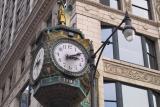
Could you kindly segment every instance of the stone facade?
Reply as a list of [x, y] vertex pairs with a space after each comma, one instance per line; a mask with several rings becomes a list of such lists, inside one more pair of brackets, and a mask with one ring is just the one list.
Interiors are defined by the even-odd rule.
[[[46, 21], [49, 14], [52, 13], [52, 26], [55, 26], [56, 22], [56, 15], [57, 9], [56, 0], [30, 0], [30, 2], [27, 0], [13, 0], [0, 0], [0, 44], [0, 82], [0, 107], [19, 107], [19, 96], [21, 92], [24, 88], [29, 82], [30, 74], [30, 66], [32, 58], [32, 54], [31, 53], [34, 47], [34, 41], [38, 38], [37, 36], [40, 31], [47, 26]], [[71, 15], [71, 25], [79, 29], [84, 33], [85, 37], [91, 39], [93, 43], [95, 51], [101, 44], [101, 22], [108, 23], [115, 26], [119, 25], [124, 16], [126, 8], [131, 16], [133, 24], [137, 32], [143, 34], [147, 37], [151, 38], [155, 41], [156, 45], [157, 58], [158, 64], [160, 70], [160, 1], [158, 0], [152, 0], [153, 14], [152, 16], [154, 16], [153, 20], [148, 20], [131, 14], [131, 4], [130, 0], [121, 0], [122, 10], [116, 10], [104, 5], [99, 3], [99, 0], [76, 0], [72, 2], [73, 8]], [[160, 74], [159, 70], [155, 70], [154, 70], [125, 62], [111, 59], [107, 59], [101, 58], [98, 68], [97, 73], [98, 82], [97, 86], [98, 90], [98, 101], [99, 107], [104, 107], [104, 103], [103, 78], [107, 78], [128, 83], [160, 91]], [[42, 107], [34, 98], [32, 94], [31, 100], [30, 107]]]

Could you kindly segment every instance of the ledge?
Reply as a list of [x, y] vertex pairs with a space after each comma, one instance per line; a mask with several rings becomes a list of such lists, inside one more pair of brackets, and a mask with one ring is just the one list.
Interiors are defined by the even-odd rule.
[[117, 76], [124, 78], [125, 78], [125, 82], [127, 82], [131, 81], [131, 83], [135, 83], [136, 80], [136, 84], [141, 85], [145, 87], [149, 87], [149, 85], [151, 89], [152, 88], [156, 87], [157, 90], [159, 86], [160, 88], [160, 71], [151, 69], [141, 66], [133, 64], [128, 63], [123, 61], [107, 59], [103, 60], [104, 69], [104, 73], [106, 73]]
[[[76, 0], [79, 2], [87, 4], [98, 8], [103, 10], [107, 10], [107, 11], [115, 13], [120, 15], [124, 15], [125, 13], [121, 10], [114, 9], [109, 7], [110, 6], [106, 6], [100, 3], [95, 2], [87, 0]], [[153, 26], [160, 27], [160, 22], [157, 22], [153, 20], [150, 20], [137, 16], [131, 14], [131, 17], [135, 20], [148, 24], [152, 25]]]

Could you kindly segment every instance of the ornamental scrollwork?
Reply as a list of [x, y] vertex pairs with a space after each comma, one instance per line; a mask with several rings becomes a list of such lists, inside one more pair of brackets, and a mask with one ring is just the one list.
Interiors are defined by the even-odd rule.
[[125, 0], [125, 6], [127, 11], [131, 12], [132, 11], [131, 6], [131, 0]]
[[156, 6], [156, 10], [160, 21], [160, 0], [157, 0]]
[[135, 69], [127, 67], [126, 67], [119, 65], [105, 62], [104, 65], [104, 72], [110, 73], [111, 74], [120, 76], [128, 78], [135, 80], [141, 81], [157, 85], [160, 85], [160, 75], [152, 74], [154, 73], [149, 73], [148, 71], [144, 72], [139, 69]]

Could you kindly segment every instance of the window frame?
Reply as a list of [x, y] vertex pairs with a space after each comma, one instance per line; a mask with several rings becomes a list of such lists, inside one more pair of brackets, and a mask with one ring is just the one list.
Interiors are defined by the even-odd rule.
[[[132, 13], [133, 15], [141, 17], [142, 16], [138, 15], [135, 15], [133, 12], [133, 7], [135, 7], [139, 9], [144, 10], [148, 12], [148, 18], [144, 18], [146, 19], [152, 20], [153, 19], [151, 6], [152, 2], [151, 4], [150, 0], [144, 0], [148, 2], [147, 3], [148, 9], [147, 9], [143, 7], [141, 7], [137, 5], [132, 3], [132, 0], [131, 3]], [[142, 17], [143, 18], [145, 17]]]
[[121, 91], [121, 84], [119, 82], [111, 81], [104, 81], [103, 84], [110, 83], [114, 83], [115, 85], [115, 90], [116, 94], [115, 92], [116, 96], [116, 101], [105, 100], [104, 98], [104, 103], [107, 102], [115, 102], [117, 105], [117, 107], [123, 107], [122, 97], [122, 93], [120, 93]]
[[27, 103], [27, 107], [31, 106], [30, 105], [31, 97], [31, 86], [28, 82], [21, 90], [18, 96], [19, 102], [19, 107], [21, 107], [22, 95], [28, 86], [28, 92]]
[[[146, 35], [143, 35], [139, 33], [136, 33], [137, 36], [140, 36], [141, 40], [141, 44], [142, 50], [143, 61], [144, 65], [136, 64], [132, 62], [121, 60], [120, 57], [119, 43], [118, 38], [119, 34], [118, 36], [118, 31], [116, 31], [114, 35], [113, 35], [111, 39], [112, 39], [111, 45], [113, 46], [113, 59], [120, 60], [125, 62], [130, 63], [137, 65], [146, 67], [152, 69], [158, 70], [158, 67], [157, 58], [155, 45], [153, 46], [151, 46], [155, 48], [153, 50], [155, 51], [152, 53], [155, 53], [155, 60], [154, 64], [155, 62], [155, 67], [149, 67], [147, 55], [146, 42], [147, 44], [146, 40], [148, 39], [148, 40], [153, 42], [155, 44], [154, 41], [146, 37]], [[109, 25], [101, 24], [101, 30], [106, 28], [111, 29], [112, 29], [112, 32], [115, 28], [115, 26]], [[122, 30], [121, 28], [117, 30]], [[103, 40], [101, 40], [102, 42], [103, 44]], [[105, 57], [104, 58], [105, 60]]]
[[[158, 93], [153, 90], [145, 88], [144, 87], [131, 84], [117, 81], [111, 80], [113, 81], [107, 80], [104, 79], [103, 84], [104, 85], [106, 83], [115, 83], [115, 89], [116, 87], [115, 91], [116, 89], [115, 93], [116, 91], [115, 95], [116, 94], [117, 107], [123, 107], [123, 98], [122, 85], [124, 85], [140, 89], [146, 90], [148, 95], [148, 101], [149, 107], [154, 107], [153, 98], [152, 96], [154, 95], [160, 99], [160, 93]], [[160, 102], [157, 101], [157, 98], [156, 101], [157, 102], [158, 102], [157, 105], [157, 107], [159, 107], [160, 106]]]
[[[142, 44], [143, 53], [144, 61], [144, 66], [148, 68], [158, 70], [157, 56], [156, 53], [155, 42], [152, 40], [148, 38], [143, 36], [140, 34], [139, 35], [141, 36]], [[155, 64], [154, 67], [150, 65], [149, 64], [148, 59], [150, 61], [147, 56], [149, 55], [150, 57], [150, 54], [151, 53], [147, 52], [147, 48], [146, 43], [147, 45], [148, 41], [153, 43], [150, 43], [153, 45], [151, 46], [153, 49], [154, 56], [152, 54], [151, 57], [155, 57], [154, 58], [155, 61], [154, 62], [150, 62], [150, 63], [154, 63]]]
[[118, 10], [121, 10], [121, 6], [122, 8], [121, 4], [121, 0], [114, 0], [117, 1], [117, 8], [115, 8], [110, 6], [110, 2], [113, 0], [109, 0], [105, 2], [105, 5], [103, 1], [105, 0], [100, 0], [100, 2], [102, 5], [109, 6], [110, 8]]

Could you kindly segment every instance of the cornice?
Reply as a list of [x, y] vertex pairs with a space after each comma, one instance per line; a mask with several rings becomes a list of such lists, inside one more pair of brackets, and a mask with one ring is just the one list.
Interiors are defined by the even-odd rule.
[[[99, 9], [105, 10], [106, 12], [106, 10], [112, 13], [119, 14], [119, 15], [123, 15], [124, 17], [125, 13], [123, 11], [111, 8], [102, 4], [88, 0], [76, 0], [76, 1], [90, 5], [98, 8]], [[158, 27], [160, 24], [160, 22], [156, 22], [152, 20], [150, 20], [140, 17], [130, 14], [131, 18], [138, 21], [148, 24]]]
[[125, 77], [127, 81], [127, 79], [136, 80], [142, 82], [145, 84], [145, 83], [149, 84], [147, 83], [152, 84], [158, 86], [160, 86], [160, 72], [156, 70], [154, 70], [140, 66], [132, 64], [129, 64], [125, 62], [121, 61], [108, 60], [104, 60], [104, 72], [115, 75], [123, 77]]
[[[25, 22], [21, 28], [17, 33], [15, 41], [14, 40], [13, 44], [10, 49], [6, 55], [4, 59], [1, 63], [0, 68], [0, 75], [2, 76], [4, 75], [4, 71], [10, 72], [10, 68], [12, 68], [17, 59], [21, 57], [27, 46], [29, 46], [30, 43], [34, 37], [33, 33], [35, 33], [37, 26], [40, 23], [47, 12], [47, 11], [53, 3], [56, 0], [39, 0], [28, 17]], [[1, 82], [3, 78], [0, 78], [0, 80]]]

